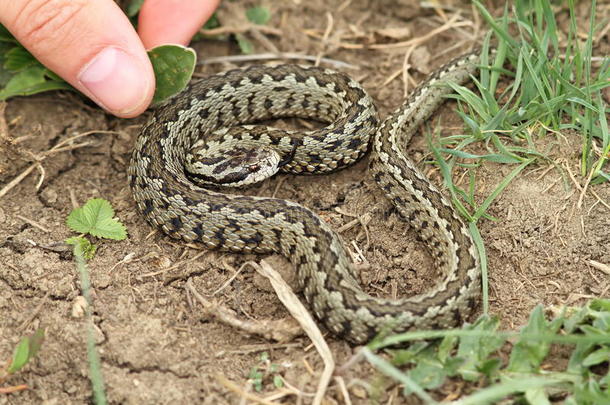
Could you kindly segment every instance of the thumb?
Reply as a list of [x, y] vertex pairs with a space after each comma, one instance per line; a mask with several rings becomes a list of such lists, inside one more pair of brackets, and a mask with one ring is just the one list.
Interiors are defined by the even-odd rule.
[[154, 91], [154, 77], [153, 70], [142, 43], [125, 15], [112, 0], [13, 0], [0, 2], [0, 22], [42, 63], [108, 111], [120, 117], [133, 117], [143, 112], [151, 101]]

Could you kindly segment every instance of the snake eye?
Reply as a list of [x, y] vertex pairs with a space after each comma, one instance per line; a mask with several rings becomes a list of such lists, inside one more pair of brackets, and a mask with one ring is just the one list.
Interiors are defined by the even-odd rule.
[[251, 164], [248, 168], [248, 171], [252, 173], [258, 171], [260, 168], [260, 166], [256, 164], [252, 165]]

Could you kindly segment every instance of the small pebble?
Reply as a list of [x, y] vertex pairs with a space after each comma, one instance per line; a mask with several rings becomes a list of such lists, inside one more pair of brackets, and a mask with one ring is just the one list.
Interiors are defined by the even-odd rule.
[[86, 299], [82, 296], [77, 296], [74, 301], [72, 307], [71, 314], [73, 318], [81, 318], [84, 316], [87, 305]]

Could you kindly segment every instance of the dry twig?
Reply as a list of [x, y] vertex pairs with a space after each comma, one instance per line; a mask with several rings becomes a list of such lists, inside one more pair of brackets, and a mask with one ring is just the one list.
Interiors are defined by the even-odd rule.
[[263, 260], [259, 266], [255, 264], [254, 265], [258, 272], [268, 278], [277, 294], [279, 298], [291, 314], [299, 323], [313, 343], [323, 360], [325, 366], [319, 381], [317, 390], [313, 402], [314, 405], [320, 405], [332, 377], [335, 366], [334, 358], [321, 332], [308, 311], [303, 305], [291, 289], [274, 269], [267, 263]]
[[261, 336], [266, 339], [284, 342], [292, 340], [297, 336], [301, 334], [301, 330], [289, 319], [279, 320], [268, 320], [256, 321], [242, 320], [237, 317], [234, 311], [218, 304], [208, 300], [199, 293], [194, 287], [190, 278], [186, 282], [185, 287], [203, 306], [208, 313], [214, 316], [223, 323], [251, 334]]

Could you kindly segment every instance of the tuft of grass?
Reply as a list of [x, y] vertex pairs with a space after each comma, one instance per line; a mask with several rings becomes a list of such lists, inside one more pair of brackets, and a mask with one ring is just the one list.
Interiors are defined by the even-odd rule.
[[[508, 397], [517, 402], [548, 404], [554, 396], [571, 405], [610, 403], [610, 300], [595, 300], [582, 308], [573, 308], [551, 320], [546, 320], [541, 306], [534, 309], [527, 324], [520, 333], [500, 332], [498, 320], [488, 315], [487, 257], [477, 224], [480, 219], [498, 220], [487, 213], [489, 206], [524, 169], [533, 164], [550, 164], [561, 170], [551, 157], [550, 150], [558, 141], [555, 137], [581, 136], [580, 173], [585, 184], [599, 184], [609, 181], [608, 164], [610, 148], [607, 119], [609, 110], [602, 101], [601, 90], [610, 85], [610, 58], [604, 58], [595, 70], [592, 66], [592, 41], [595, 31], [595, 0], [591, 4], [591, 14], [587, 40], [578, 42], [573, 0], [567, 1], [570, 17], [570, 30], [561, 39], [550, 3], [544, 0], [515, 0], [510, 7], [507, 3], [502, 17], [497, 20], [477, 1], [472, 2], [493, 31], [483, 41], [480, 76], [473, 79], [475, 90], [449, 83], [456, 93], [450, 97], [458, 101], [458, 112], [468, 132], [459, 135], [427, 137], [430, 148], [457, 210], [469, 221], [470, 229], [481, 256], [483, 277], [483, 316], [474, 323], [455, 330], [419, 331], [392, 336], [372, 342], [362, 353], [380, 372], [403, 384], [405, 395], [415, 394], [425, 403], [437, 403], [428, 391], [439, 387], [450, 378], [473, 382], [484, 388], [451, 404], [477, 404], [496, 403]], [[486, 161], [514, 166], [480, 204], [475, 198], [477, 168]], [[550, 370], [544, 362], [552, 345], [566, 345], [572, 350], [568, 366], [563, 370]], [[468, 181], [462, 188], [453, 182], [453, 172], [458, 168], [465, 169]], [[497, 352], [509, 344], [509, 339], [516, 339], [507, 362]], [[384, 348], [391, 356], [389, 361], [373, 352]], [[550, 147], [540, 148], [542, 138], [550, 138]], [[411, 343], [408, 349], [396, 350], [389, 347]], [[493, 52], [490, 45], [493, 33], [498, 44]], [[504, 89], [501, 76], [510, 77], [510, 82]], [[472, 153], [473, 146], [485, 153]], [[440, 342], [421, 341], [441, 338]]]
[[[581, 134], [581, 175], [594, 184], [608, 181], [610, 177], [606, 170], [610, 149], [607, 119], [608, 109], [602, 100], [601, 89], [610, 86], [610, 58], [605, 58], [595, 75], [592, 66], [592, 41], [595, 31], [595, 0], [591, 5], [591, 15], [587, 40], [583, 43], [578, 43], [573, 0], [568, 1], [571, 25], [566, 37], [566, 49], [559, 48], [560, 39], [554, 15], [548, 0], [515, 0], [511, 15], [507, 5], [503, 16], [497, 22], [477, 0], [474, 4], [498, 39], [497, 52], [490, 52], [490, 35], [484, 40], [480, 79], [473, 79], [477, 92], [448, 82], [456, 94], [450, 97], [458, 100], [459, 114], [468, 130], [466, 134], [443, 137], [436, 143], [430, 142], [437, 163], [460, 212], [471, 221], [476, 222], [485, 212], [488, 206], [513, 177], [531, 163], [553, 163], [546, 150], [538, 150], [536, 143], [538, 139], [568, 132]], [[508, 175], [480, 206], [474, 200], [474, 169], [484, 161], [513, 165], [517, 165], [516, 172]], [[459, 188], [451, 181], [451, 172], [457, 166], [465, 167], [471, 176], [468, 189]], [[466, 147], [477, 144], [483, 147], [489, 153], [478, 155], [465, 151]], [[501, 74], [512, 78], [506, 88], [500, 91], [498, 85]], [[503, 69], [504, 64], [514, 67], [514, 71]], [[519, 33], [513, 38], [514, 29]]]
[[[536, 307], [530, 315], [528, 323], [518, 332], [498, 332], [499, 323], [497, 319], [483, 314], [473, 325], [465, 325], [462, 329], [433, 331], [418, 331], [392, 336], [370, 344], [363, 352], [365, 358], [383, 374], [400, 382], [404, 386], [403, 395], [415, 394], [428, 405], [437, 403], [427, 391], [437, 388], [451, 378], [488, 386], [451, 404], [480, 404], [495, 403], [510, 396], [515, 400], [524, 399], [532, 404], [548, 404], [552, 396], [564, 398], [566, 404], [596, 404], [607, 403], [610, 399], [610, 372], [608, 366], [610, 358], [610, 300], [594, 300], [584, 307], [565, 310], [555, 318], [547, 321], [541, 306]], [[554, 370], [544, 363], [553, 344], [564, 345], [572, 349], [567, 367], [562, 370]], [[508, 362], [503, 361], [499, 351], [507, 347], [514, 340]], [[390, 355], [391, 362], [373, 352], [384, 348]], [[397, 345], [411, 343], [407, 349], [391, 349]], [[409, 366], [409, 370], [404, 372], [399, 368]], [[429, 339], [440, 339], [435, 342]]]
[[[516, 0], [510, 9], [507, 2], [502, 18], [495, 20], [479, 1], [472, 2], [492, 30], [483, 41], [480, 76], [473, 79], [476, 91], [451, 83], [447, 83], [456, 93], [450, 97], [458, 101], [458, 112], [468, 132], [459, 135], [427, 137], [434, 159], [433, 163], [438, 165], [455, 207], [468, 221], [482, 260], [483, 302], [484, 313], [488, 311], [488, 286], [486, 253], [476, 224], [480, 218], [497, 220], [486, 212], [490, 205], [519, 174], [532, 164], [550, 164], [562, 170], [549, 154], [551, 150], [559, 141], [552, 138], [581, 135], [581, 173], [585, 183], [597, 184], [609, 181], [610, 137], [608, 131], [607, 115], [610, 111], [602, 99], [601, 90], [610, 85], [610, 58], [604, 58], [599, 68], [594, 71], [592, 64], [592, 41], [595, 31], [595, 1], [591, 2], [588, 38], [583, 42], [578, 42], [574, 4], [573, 0], [567, 1], [570, 17], [570, 30], [561, 39], [550, 3], [545, 0]], [[476, 170], [485, 161], [515, 166], [479, 205], [475, 198]], [[466, 187], [460, 187], [452, 181], [455, 168], [465, 169], [468, 180]], [[511, 79], [505, 88], [501, 88], [501, 75]], [[542, 138], [551, 138], [543, 150], [538, 145]], [[490, 45], [492, 34], [498, 39], [494, 52]], [[469, 152], [474, 147], [485, 150], [484, 154]], [[512, 66], [512, 71], [503, 66]], [[566, 47], [559, 47], [565, 41]]]
[[260, 357], [259, 362], [251, 368], [248, 374], [248, 379], [252, 384], [254, 388], [257, 392], [261, 392], [266, 379], [270, 376], [274, 387], [279, 388], [283, 387], [284, 383], [281, 377], [278, 373], [279, 365], [270, 362], [269, 355], [267, 352], [263, 352]]

